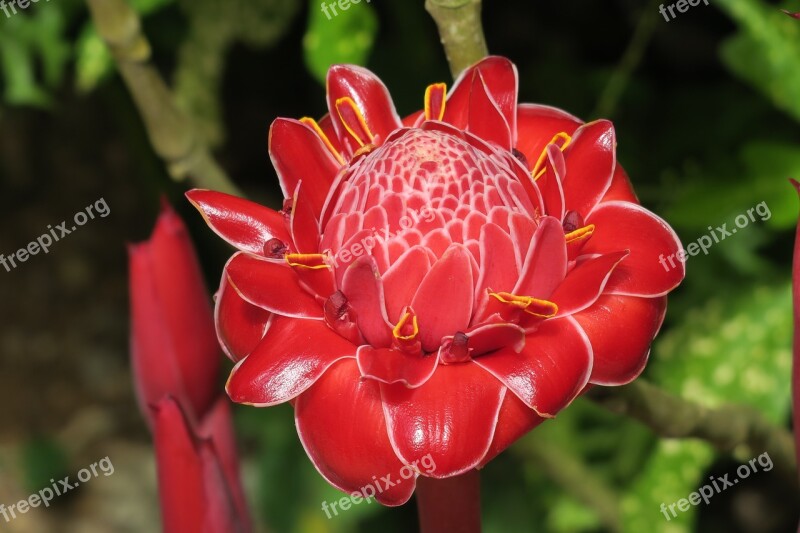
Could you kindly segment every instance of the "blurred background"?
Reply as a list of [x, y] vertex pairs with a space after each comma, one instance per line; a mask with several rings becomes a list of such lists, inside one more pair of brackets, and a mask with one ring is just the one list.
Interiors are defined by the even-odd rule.
[[[666, 21], [655, 2], [627, 0], [550, 2], [484, 0], [484, 24], [490, 51], [514, 60], [520, 71], [520, 100], [558, 106], [586, 120], [605, 116], [616, 122], [619, 157], [644, 205], [670, 222], [686, 245], [763, 202], [770, 212], [689, 261], [686, 281], [671, 297], [665, 326], [655, 343], [645, 377], [672, 392], [712, 407], [733, 401], [754, 407], [775, 423], [789, 428], [791, 315], [790, 264], [798, 201], [786, 178], [800, 176], [800, 24], [778, 10], [800, 11], [800, 1], [712, 0]], [[140, 117], [81, 0], [41, 0], [15, 15], [0, 14], [0, 250], [7, 256], [91, 204], [105, 199], [111, 214], [94, 219], [15, 269], [0, 268], [0, 502], [8, 505], [107, 456], [116, 470], [8, 523], [0, 517], [0, 532], [152, 532], [160, 528], [152, 443], [135, 403], [129, 368], [126, 242], [143, 240], [151, 230], [162, 195], [166, 195], [190, 226], [212, 292], [229, 251], [205, 226], [181, 195], [188, 185], [173, 183], [150, 145]], [[268, 126], [275, 117], [321, 116], [325, 111], [323, 76], [331, 62], [353, 62], [368, 66], [386, 82], [402, 115], [420, 109], [427, 84], [451, 80], [436, 29], [420, 0], [374, 0], [356, 5], [329, 20], [315, 0], [130, 0], [153, 47], [153, 60], [223, 168], [250, 197], [277, 209], [281, 197], [266, 149]], [[484, 531], [624, 532], [795, 532], [799, 492], [775, 471], [759, 473], [667, 522], [660, 510], [751, 458], [741, 455], [723, 456], [703, 442], [659, 439], [644, 427], [580, 399], [556, 419], [535, 430], [483, 470]], [[329, 520], [320, 505], [342, 496], [317, 474], [298, 442], [289, 405], [265, 409], [236, 407], [236, 420], [248, 493], [260, 526], [274, 532], [416, 531], [415, 505], [390, 509], [363, 503]]]

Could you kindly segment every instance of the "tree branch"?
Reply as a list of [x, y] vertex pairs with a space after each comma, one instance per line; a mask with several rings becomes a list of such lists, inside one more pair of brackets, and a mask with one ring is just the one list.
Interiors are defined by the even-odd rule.
[[225, 173], [216, 163], [206, 147], [195, 136], [190, 122], [175, 106], [171, 92], [155, 68], [150, 62], [151, 51], [149, 43], [141, 31], [141, 24], [137, 15], [124, 0], [87, 0], [92, 17], [99, 33], [106, 42], [115, 58], [119, 70], [142, 117], [153, 148], [165, 162], [171, 176], [178, 181], [188, 178], [199, 187], [217, 190], [237, 195], [241, 194]]
[[436, 23], [454, 79], [464, 70], [487, 55], [488, 51], [481, 23], [481, 0], [426, 0], [425, 7]]
[[674, 438], [697, 438], [707, 441], [722, 452], [731, 453], [737, 448], [743, 445], [747, 447], [746, 454], [748, 458], [767, 452], [778, 470], [785, 474], [787, 479], [796, 484], [796, 464], [794, 443], [790, 432], [769, 422], [760, 412], [748, 406], [736, 405], [726, 405], [715, 408], [708, 408], [691, 402], [669, 393], [642, 379], [638, 379], [631, 384], [620, 387], [595, 387], [585, 395], [598, 404], [615, 413], [631, 416], [649, 427], [661, 437]]

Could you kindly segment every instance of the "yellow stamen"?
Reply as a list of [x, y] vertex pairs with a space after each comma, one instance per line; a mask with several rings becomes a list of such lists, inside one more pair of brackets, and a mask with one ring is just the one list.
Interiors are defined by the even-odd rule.
[[528, 296], [520, 296], [505, 292], [489, 292], [489, 295], [501, 302], [518, 308], [531, 315], [544, 318], [549, 318], [555, 316], [558, 312], [558, 306], [553, 302], [547, 300], [539, 299]]
[[326, 256], [325, 254], [311, 254], [287, 253], [284, 257], [289, 266], [314, 270], [326, 268], [330, 268], [330, 266], [325, 262]]
[[577, 229], [565, 235], [566, 243], [569, 244], [580, 240], [589, 238], [593, 233], [595, 229], [595, 225], [593, 223], [588, 225]]
[[343, 166], [346, 162], [342, 155], [334, 147], [329, 138], [318, 124], [317, 121], [309, 117], [302, 117], [300, 122], [312, 128], [323, 141], [326, 146], [329, 150], [339, 162]]
[[[374, 140], [374, 136], [370, 130], [361, 111], [351, 97], [343, 97], [336, 100], [335, 106], [343, 125], [350, 135], [362, 146], [372, 142]], [[360, 128], [360, 132], [355, 131]]]
[[433, 120], [442, 121], [445, 112], [446, 102], [446, 95], [447, 87], [445, 83], [437, 83], [429, 85], [426, 89], [424, 104], [425, 120]]
[[[395, 339], [405, 341], [414, 340], [417, 336], [419, 332], [417, 317], [413, 311], [407, 310], [400, 319], [396, 326], [394, 328], [392, 333]], [[402, 335], [402, 330], [407, 324], [409, 319], [411, 319], [412, 333], [409, 335]]]
[[547, 149], [549, 145], [554, 144], [558, 145], [558, 141], [561, 141], [559, 148], [562, 152], [571, 144], [572, 138], [565, 132], [560, 132], [555, 135], [542, 151], [536, 163], [533, 168], [531, 173], [536, 181], [545, 171], [546, 167], [540, 170], [540, 168], [543, 164], [547, 155]]

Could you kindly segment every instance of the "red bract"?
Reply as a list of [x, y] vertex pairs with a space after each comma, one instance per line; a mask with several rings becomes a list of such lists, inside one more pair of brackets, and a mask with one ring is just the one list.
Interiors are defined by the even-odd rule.
[[[237, 362], [226, 389], [233, 400], [262, 407], [292, 401], [301, 442], [321, 474], [337, 487], [352, 492], [405, 465], [428, 455], [436, 467], [421, 474], [442, 479], [481, 466], [526, 432], [568, 405], [589, 384], [617, 385], [633, 380], [645, 365], [650, 344], [664, 317], [667, 293], [683, 280], [683, 264], [667, 270], [658, 261], [682, 248], [666, 222], [639, 206], [622, 168], [616, 164], [614, 126], [602, 120], [586, 124], [558, 109], [537, 105], [517, 105], [516, 67], [502, 57], [490, 57], [464, 72], [448, 95], [442, 83], [428, 87], [422, 110], [401, 121], [384, 86], [371, 72], [355, 66], [334, 66], [327, 77], [329, 115], [320, 121], [277, 119], [271, 127], [269, 148], [286, 200], [280, 213], [241, 199], [212, 191], [194, 190], [187, 195], [218, 234], [239, 249], [225, 267], [216, 308], [218, 336], [230, 357]], [[398, 505], [409, 499], [415, 484], [409, 479], [376, 495], [383, 504]]]
[[131, 351], [135, 386], [142, 411], [153, 432], [156, 450], [163, 528], [164, 533], [212, 531], [246, 532], [250, 530], [249, 517], [239, 479], [237, 458], [229, 402], [217, 387], [221, 357], [215, 336], [212, 309], [196, 256], [187, 231], [181, 220], [165, 203], [150, 240], [129, 247], [131, 316]]

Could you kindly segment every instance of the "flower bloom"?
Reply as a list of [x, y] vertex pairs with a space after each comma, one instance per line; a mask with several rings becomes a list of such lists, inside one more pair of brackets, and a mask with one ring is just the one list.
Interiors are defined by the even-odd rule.
[[[517, 72], [505, 58], [489, 57], [463, 73], [448, 94], [443, 83], [428, 86], [423, 109], [401, 120], [383, 84], [370, 71], [354, 66], [332, 66], [327, 81], [329, 114], [321, 120], [277, 118], [270, 129], [269, 150], [286, 199], [280, 212], [218, 192], [195, 190], [187, 194], [214, 231], [238, 249], [224, 269], [216, 307], [217, 334], [227, 354], [237, 362], [226, 387], [232, 400], [263, 407], [292, 401], [301, 443], [320, 473], [336, 487], [352, 492], [387, 474], [430, 453], [437, 470], [423, 475], [447, 478], [481, 466], [544, 419], [554, 417], [590, 384], [615, 385], [631, 381], [643, 370], [652, 340], [663, 321], [667, 294], [683, 280], [683, 265], [666, 272], [657, 260], [681, 249], [675, 233], [662, 220], [640, 206], [615, 155], [616, 141], [613, 125], [605, 119], [586, 124], [561, 110], [539, 105], [517, 104]], [[386, 488], [377, 498], [388, 506], [405, 503], [415, 489], [413, 479]]]
[[179, 217], [165, 203], [150, 240], [129, 246], [131, 321], [131, 353], [135, 386], [141, 410], [152, 430], [155, 443], [163, 528], [164, 533], [212, 531], [246, 532], [250, 530], [249, 516], [239, 480], [238, 463], [229, 402], [217, 388], [220, 365], [219, 347], [214, 331], [213, 313], [197, 259], [187, 231]]

